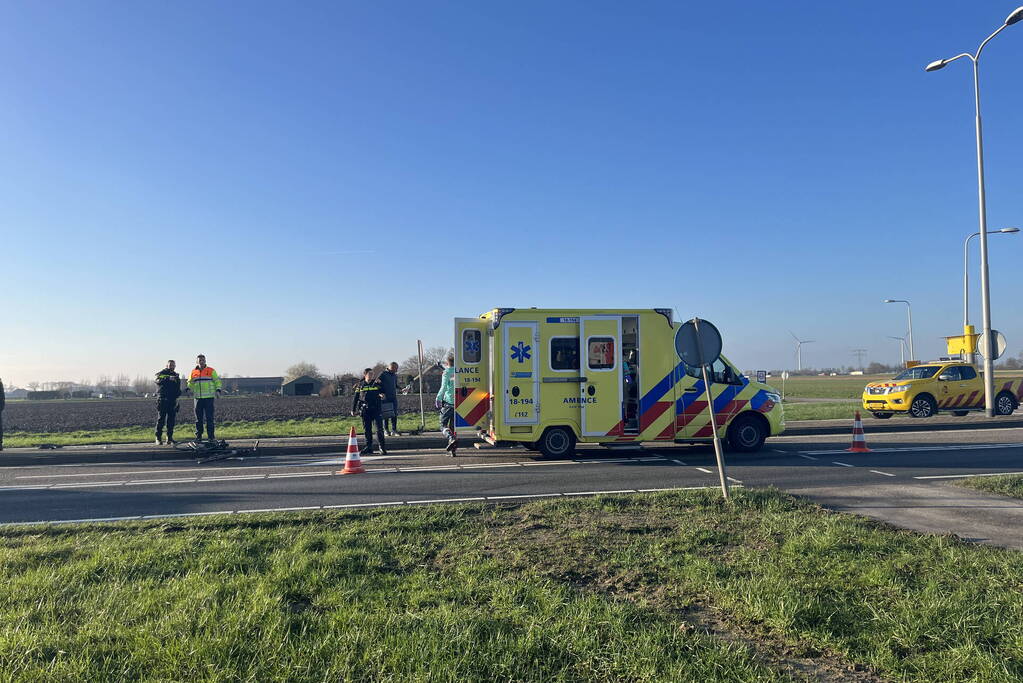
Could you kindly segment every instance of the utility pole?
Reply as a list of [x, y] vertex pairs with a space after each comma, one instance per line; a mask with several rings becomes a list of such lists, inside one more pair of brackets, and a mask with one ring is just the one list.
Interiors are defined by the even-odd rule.
[[858, 366], [861, 370], [864, 368], [863, 363], [863, 359], [867, 353], [867, 349], [860, 348], [856, 348], [851, 350], [852, 355], [856, 356], [858, 364]]

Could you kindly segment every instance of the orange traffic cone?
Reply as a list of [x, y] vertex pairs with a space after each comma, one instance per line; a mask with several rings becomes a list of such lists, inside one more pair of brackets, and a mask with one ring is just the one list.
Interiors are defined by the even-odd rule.
[[359, 446], [355, 428], [353, 425], [350, 432], [344, 469], [336, 473], [339, 474], [352, 474], [365, 473], [366, 471], [363, 466], [361, 459]]
[[863, 427], [860, 412], [856, 410], [853, 427], [853, 435], [852, 446], [846, 451], [857, 453], [861, 453], [872, 452], [866, 445]]

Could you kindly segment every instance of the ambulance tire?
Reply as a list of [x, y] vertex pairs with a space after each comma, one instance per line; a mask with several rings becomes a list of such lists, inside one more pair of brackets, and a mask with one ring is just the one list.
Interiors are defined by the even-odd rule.
[[753, 414], [745, 414], [735, 418], [729, 426], [726, 435], [729, 450], [735, 452], [754, 452], [760, 450], [768, 435], [768, 425], [763, 417]]
[[576, 441], [575, 435], [572, 430], [566, 427], [550, 427], [545, 431], [536, 445], [538, 449], [545, 458], [561, 458], [570, 455], [574, 452]]
[[1004, 391], [996, 396], [994, 414], [1000, 416], [1012, 415], [1019, 406], [1018, 402], [1013, 394], [1007, 391]]

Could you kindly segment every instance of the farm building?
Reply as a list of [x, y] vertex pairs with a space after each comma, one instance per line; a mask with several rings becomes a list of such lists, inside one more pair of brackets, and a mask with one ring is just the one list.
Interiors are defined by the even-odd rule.
[[222, 387], [224, 392], [235, 394], [271, 394], [280, 392], [284, 377], [236, 377], [222, 379]]
[[281, 386], [281, 393], [285, 396], [301, 396], [318, 395], [323, 386], [322, 380], [304, 375], [283, 383]]

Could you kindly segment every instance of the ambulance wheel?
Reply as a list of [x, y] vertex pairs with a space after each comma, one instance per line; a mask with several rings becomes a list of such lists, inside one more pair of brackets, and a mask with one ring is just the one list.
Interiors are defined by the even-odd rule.
[[910, 415], [915, 418], [928, 418], [934, 416], [937, 411], [937, 406], [933, 398], [926, 394], [917, 396], [913, 399], [910, 408]]
[[995, 407], [994, 414], [1001, 416], [1012, 415], [1018, 407], [1018, 403], [1014, 395], [1009, 392], [1005, 391], [997, 395], [995, 401]]
[[951, 411], [954, 416], [961, 417], [965, 416], [969, 414], [969, 411], [965, 410], [959, 410], [955, 411]]
[[893, 413], [887, 412], [873, 412], [872, 414], [874, 418], [879, 419], [890, 419], [893, 415]]
[[559, 458], [564, 457], [574, 452], [576, 440], [574, 434], [569, 428], [563, 427], [551, 427], [544, 432], [541, 438], [536, 444], [537, 448], [545, 457], [552, 458]]
[[727, 438], [729, 449], [736, 452], [751, 452], [758, 451], [762, 446], [768, 434], [766, 420], [758, 415], [747, 414], [736, 417], [729, 426], [727, 432]]

